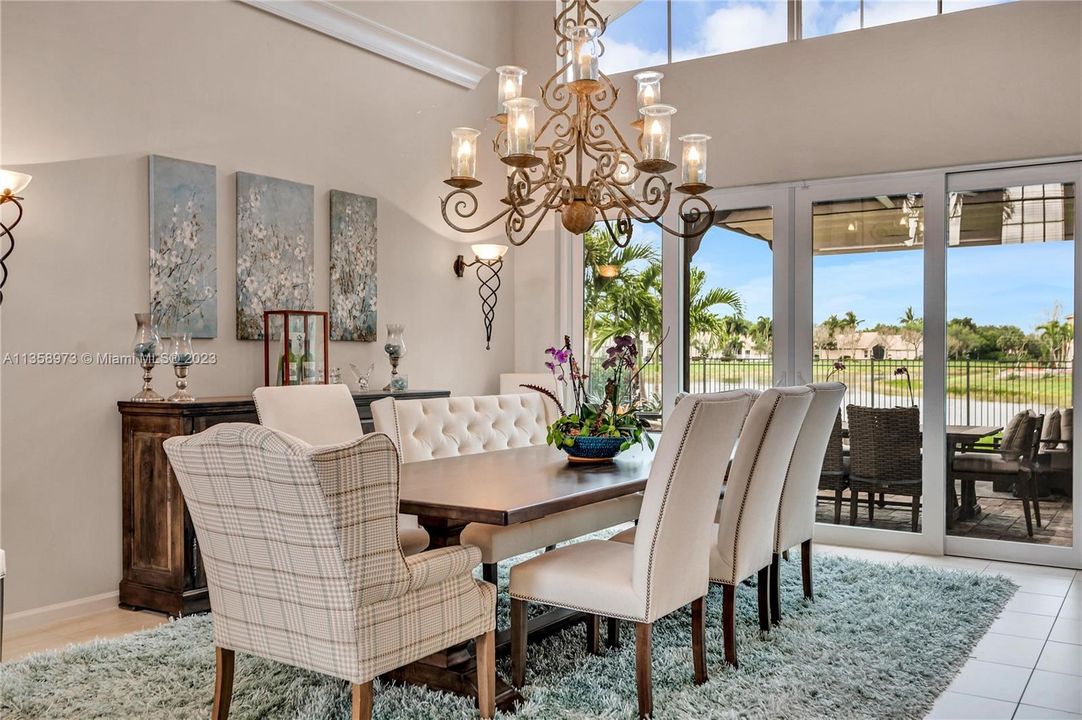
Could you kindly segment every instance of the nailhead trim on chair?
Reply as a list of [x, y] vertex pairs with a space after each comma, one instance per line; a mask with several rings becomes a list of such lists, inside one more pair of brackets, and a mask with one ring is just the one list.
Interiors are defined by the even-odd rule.
[[737, 549], [739, 544], [741, 523], [748, 493], [752, 484], [760, 455], [776, 411], [782, 397], [780, 394], [775, 400], [767, 420], [753, 459], [748, 481], [745, 486], [740, 505], [740, 510], [738, 514], [736, 530], [734, 534], [732, 557], [733, 577], [726, 584], [734, 585], [739, 581], [735, 578], [736, 568]]
[[559, 603], [559, 604], [554, 603], [550, 600], [536, 598], [532, 596], [512, 593], [509, 593], [510, 597], [514, 599], [533, 603], [604, 616], [632, 622], [637, 622], [641, 623], [646, 622], [645, 617], [635, 617], [627, 615], [618, 614], [614, 614], [609, 610]]

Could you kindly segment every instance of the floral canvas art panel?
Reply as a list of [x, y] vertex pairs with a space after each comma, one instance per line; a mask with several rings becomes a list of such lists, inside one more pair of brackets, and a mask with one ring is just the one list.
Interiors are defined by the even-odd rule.
[[314, 289], [314, 186], [269, 177], [237, 172], [237, 340], [263, 340], [263, 310], [312, 310]]
[[377, 199], [332, 189], [330, 196], [330, 290], [331, 340], [375, 342], [376, 338], [377, 282]]
[[153, 155], [149, 157], [150, 306], [153, 319], [163, 334], [188, 333], [197, 338], [213, 338], [217, 336], [217, 316], [216, 167], [211, 165]]

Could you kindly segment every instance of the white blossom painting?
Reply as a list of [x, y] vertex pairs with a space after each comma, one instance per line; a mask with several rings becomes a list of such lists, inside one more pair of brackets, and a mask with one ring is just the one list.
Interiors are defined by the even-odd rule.
[[377, 199], [332, 189], [330, 197], [330, 338], [334, 340], [374, 342], [376, 337], [377, 276], [376, 268], [377, 248]]
[[237, 172], [237, 338], [241, 340], [263, 340], [263, 310], [313, 309], [314, 277], [314, 186], [269, 177]]
[[149, 159], [150, 277], [150, 305], [153, 317], [164, 337], [179, 332], [190, 332], [195, 338], [214, 338], [217, 334], [216, 168], [211, 165], [152, 155]]

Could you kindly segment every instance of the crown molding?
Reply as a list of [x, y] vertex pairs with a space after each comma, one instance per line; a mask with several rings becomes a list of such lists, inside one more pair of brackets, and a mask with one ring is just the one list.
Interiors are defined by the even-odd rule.
[[244, 3], [297, 24], [466, 88], [473, 89], [490, 68], [383, 25], [324, 0], [239, 0]]

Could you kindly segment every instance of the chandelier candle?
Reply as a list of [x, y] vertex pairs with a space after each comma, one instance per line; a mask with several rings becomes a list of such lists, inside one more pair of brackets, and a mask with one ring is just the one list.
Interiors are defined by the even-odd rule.
[[[602, 226], [616, 246], [627, 247], [638, 224], [651, 223], [678, 237], [692, 237], [700, 233], [713, 216], [714, 206], [700, 194], [706, 186], [705, 145], [686, 158], [680, 187], [664, 175], [678, 168], [670, 159], [673, 106], [661, 104], [661, 73], [650, 71], [636, 74], [636, 107], [640, 112], [634, 137], [617, 127], [611, 116], [620, 112], [621, 91], [599, 67], [607, 21], [599, 6], [602, 0], [568, 0], [559, 6], [554, 19], [556, 71], [541, 86], [539, 100], [525, 97], [521, 67], [501, 66], [497, 71], [498, 100], [503, 101], [503, 116], [497, 116], [493, 149], [513, 171], [497, 180], [505, 184], [500, 206], [492, 216], [480, 217], [480, 198], [470, 190], [481, 182], [469, 175], [468, 184], [459, 176], [458, 145], [453, 146], [454, 176], [444, 181], [455, 189], [441, 199], [441, 214], [448, 226], [461, 233], [479, 233], [501, 222], [509, 245], [525, 244], [555, 211], [568, 231], [577, 235]], [[674, 189], [687, 195], [676, 207], [681, 222], [670, 228], [662, 219], [672, 204]], [[543, 116], [534, 118], [539, 103]], [[476, 137], [469, 148], [476, 153]]]
[[495, 118], [498, 122], [506, 123], [506, 117], [505, 102], [513, 100], [522, 96], [522, 87], [526, 70], [520, 67], [507, 65], [496, 68], [498, 74], [497, 113]]
[[469, 127], [459, 127], [452, 130], [451, 154], [452, 172], [450, 184], [456, 184], [456, 187], [475, 187], [481, 183], [475, 178], [476, 170], [476, 155], [477, 141], [480, 131]]
[[707, 186], [707, 142], [711, 137], [704, 134], [688, 134], [679, 138], [683, 143], [683, 152], [682, 187]]
[[504, 103], [507, 111], [507, 153], [504, 160], [507, 164], [518, 167], [523, 167], [531, 161], [526, 158], [534, 159], [534, 148], [535, 110], [537, 102], [529, 98], [517, 98]]

